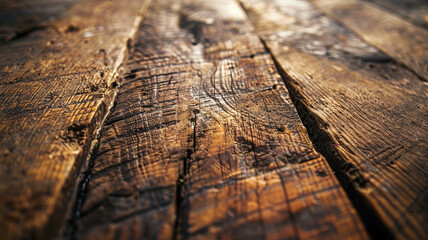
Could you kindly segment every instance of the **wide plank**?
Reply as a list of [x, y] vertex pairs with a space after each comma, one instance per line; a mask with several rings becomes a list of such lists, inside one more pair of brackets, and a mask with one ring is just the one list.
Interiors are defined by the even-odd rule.
[[0, 197], [0, 230], [2, 239], [48, 239], [58, 235], [66, 221], [64, 212], [71, 205], [70, 197], [73, 193], [75, 183], [80, 167], [85, 165], [87, 155], [97, 128], [107, 112], [114, 93], [115, 81], [132, 39], [148, 1], [113, 1], [81, 0], [71, 6], [47, 26], [43, 28], [38, 28], [8, 42], [0, 45]]
[[[355, 204], [369, 231], [375, 239], [426, 239], [428, 235], [426, 225], [428, 221], [428, 126], [428, 105], [427, 84], [411, 72], [363, 41], [354, 34], [319, 12], [307, 1], [274, 1], [242, 0], [243, 5], [247, 11], [258, 32], [273, 55], [282, 71], [287, 86], [301, 116], [320, 152], [325, 155]], [[282, 21], [275, 21], [281, 17]]]
[[139, 30], [135, 51], [128, 64], [129, 72], [121, 84], [115, 107], [102, 130], [99, 149], [96, 154], [75, 235], [76, 239], [139, 239], [143, 238], [176, 239], [295, 239], [330, 238], [368, 239], [367, 234], [357, 214], [324, 158], [315, 151], [270, 56], [265, 49], [239, 5], [234, 1], [159, 0], [153, 3]]
[[428, 81], [428, 31], [423, 28], [416, 26], [389, 12], [367, 2], [356, 0], [311, 0], [315, 5], [326, 14], [340, 22], [360, 36], [365, 41], [371, 44], [399, 62], [405, 65], [426, 81]]

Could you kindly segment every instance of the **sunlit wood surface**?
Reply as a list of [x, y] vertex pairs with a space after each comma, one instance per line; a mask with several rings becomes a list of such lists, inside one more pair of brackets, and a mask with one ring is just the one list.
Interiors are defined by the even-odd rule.
[[18, 1], [0, 0], [0, 188], [0, 239], [345, 239], [428, 239], [428, 83], [428, 17], [424, 1], [373, 0], [282, 0], [134, 0], [112, 1], [86, 0], [52, 0]]

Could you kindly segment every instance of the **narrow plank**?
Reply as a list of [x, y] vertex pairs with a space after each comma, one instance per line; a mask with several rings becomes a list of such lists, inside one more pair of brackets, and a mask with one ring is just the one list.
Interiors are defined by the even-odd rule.
[[408, 67], [425, 80], [428, 81], [428, 31], [422, 28], [416, 26], [370, 3], [357, 0], [313, 0], [312, 2], [324, 12], [338, 21], [359, 35], [362, 39], [376, 47], [392, 58]]
[[76, 239], [139, 239], [143, 238], [208, 239], [292, 239], [331, 238], [368, 239], [364, 227], [324, 158], [315, 151], [299, 118], [273, 62], [239, 5], [234, 1], [159, 0], [153, 3], [140, 28], [134, 54], [128, 65], [129, 73], [121, 84], [116, 105], [101, 134], [100, 144], [83, 204], [76, 234]]
[[23, 0], [17, 0], [13, 1], [9, 0], [0, 0], [0, 44], [18, 38], [22, 37], [32, 32], [45, 28], [53, 21], [69, 8], [76, 0], [35, 0], [31, 1]]
[[[286, 83], [291, 92], [292, 97], [321, 152], [326, 156], [351, 196], [368, 229], [372, 233], [374, 238], [419, 239], [427, 239], [428, 232], [425, 226], [428, 221], [427, 191], [428, 187], [428, 141], [427, 114], [428, 107], [427, 83], [422, 81], [414, 74], [360, 39], [354, 34], [317, 11], [309, 2], [301, 0], [291, 1], [271, 1], [241, 0], [262, 39], [277, 61], [279, 68], [283, 70]], [[284, 20], [276, 21], [279, 17]]]
[[66, 221], [64, 210], [68, 209], [79, 169], [83, 166], [97, 127], [104, 117], [114, 94], [114, 82], [127, 53], [127, 45], [134, 34], [148, 1], [105, 1], [87, 0], [77, 2], [54, 21], [48, 27], [37, 30], [0, 46], [0, 143], [0, 230], [2, 239], [48, 239], [57, 235]]
[[409, 20], [413, 23], [423, 27], [428, 28], [428, 2], [424, 0], [368, 0], [383, 7], [399, 15], [404, 18]]

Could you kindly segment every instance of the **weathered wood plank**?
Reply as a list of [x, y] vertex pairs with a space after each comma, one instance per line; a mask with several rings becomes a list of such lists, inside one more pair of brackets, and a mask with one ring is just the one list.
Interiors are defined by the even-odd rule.
[[101, 135], [100, 145], [81, 211], [82, 215], [77, 224], [76, 238], [125, 239], [131, 238], [226, 239], [349, 238], [366, 239], [367, 235], [356, 213], [326, 162], [314, 149], [298, 116], [272, 60], [239, 6], [235, 1], [185, 1], [161, 0], [154, 2], [140, 29], [134, 55], [129, 62], [130, 73], [122, 82], [115, 107], [108, 119]]
[[96, 129], [106, 113], [114, 92], [114, 82], [127, 51], [127, 45], [134, 34], [148, 1], [106, 1], [86, 0], [77, 2], [47, 27], [39, 29], [0, 46], [0, 153], [0, 230], [2, 239], [47, 239], [56, 235], [64, 222], [64, 209], [68, 208], [79, 168], [83, 164]]
[[425, 0], [368, 0], [385, 8], [399, 15], [404, 18], [409, 20], [413, 23], [426, 28], [428, 27], [428, 2]]
[[422, 28], [415, 26], [387, 11], [381, 9], [371, 3], [354, 0], [312, 0], [313, 3], [328, 15], [334, 18], [345, 25], [350, 29], [358, 34], [362, 39], [376, 47], [397, 61], [407, 66], [422, 78], [428, 81], [428, 31]]
[[[242, 0], [243, 4], [260, 35], [284, 72], [287, 86], [299, 111], [321, 151], [331, 163], [334, 170], [344, 182], [367, 226], [375, 238], [426, 239], [428, 235], [426, 225], [428, 221], [428, 164], [427, 160], [428, 152], [427, 84], [407, 69], [398, 65], [391, 59], [365, 43], [349, 31], [320, 13], [307, 1], [270, 1]], [[276, 21], [279, 17], [283, 21]]]

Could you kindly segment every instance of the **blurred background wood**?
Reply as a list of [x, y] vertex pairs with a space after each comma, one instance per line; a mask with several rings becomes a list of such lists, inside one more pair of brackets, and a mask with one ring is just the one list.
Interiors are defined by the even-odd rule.
[[35, 31], [42, 30], [43, 28], [47, 28], [50, 23], [53, 22], [71, 7], [71, 5], [77, 0], [4, 0], [0, 0], [0, 44], [18, 38], [23, 37]]
[[368, 0], [385, 8], [385, 10], [398, 15], [403, 18], [410, 21], [415, 24], [423, 27], [428, 28], [428, 1], [422, 0]]
[[387, 55], [391, 57], [398, 62], [405, 65], [426, 81], [428, 81], [428, 31], [412, 24], [387, 11], [367, 2], [358, 0], [349, 0], [345, 1], [339, 0], [312, 0], [318, 8], [329, 16], [334, 18], [359, 35], [363, 40], [384, 52]]

